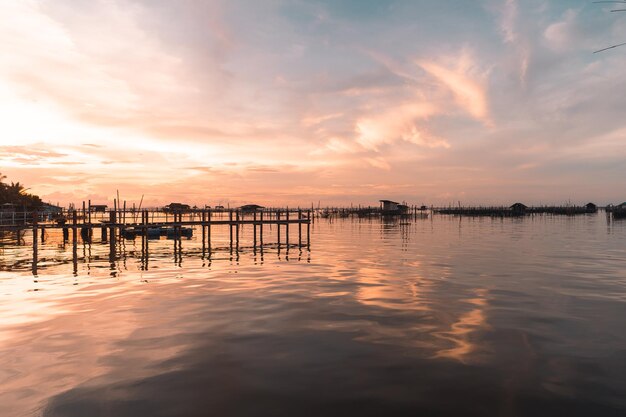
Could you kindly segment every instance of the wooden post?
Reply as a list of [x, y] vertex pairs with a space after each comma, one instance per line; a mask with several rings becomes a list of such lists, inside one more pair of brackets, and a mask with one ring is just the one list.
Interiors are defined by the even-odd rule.
[[254, 211], [253, 216], [253, 248], [257, 249], [256, 248], [257, 242], [257, 222], [256, 224], [257, 219], [257, 215], [256, 211]]
[[287, 248], [289, 248], [289, 224], [290, 214], [289, 209], [287, 206], [286, 215], [286, 220], [285, 233], [285, 237]]
[[149, 213], [145, 208], [142, 214], [143, 234], [143, 238], [145, 241], [145, 268], [147, 271], [148, 261], [148, 249], [149, 251], [148, 233]]
[[[75, 237], [73, 241], [72, 252], [73, 273], [75, 277], [77, 274], [78, 257], [77, 256], [77, 242]], [[76, 235], [76, 228], [74, 228], [74, 238]], [[74, 211], [75, 213], [75, 208]]]
[[73, 227], [72, 225], [73, 239], [73, 245], [76, 245], [77, 239], [77, 214], [76, 209], [74, 209], [72, 215], [72, 221]]
[[280, 249], [280, 212], [278, 211], [276, 211], [277, 232], [277, 240], [278, 246]]
[[308, 215], [307, 230], [307, 247], [309, 246], [310, 242], [310, 228], [312, 211], [309, 211]]
[[232, 223], [233, 219], [232, 210], [229, 210], [229, 225], [230, 243], [230, 247], [232, 251], [233, 241], [233, 227]]
[[88, 200], [88, 222], [91, 226], [91, 200]]
[[206, 230], [205, 226], [206, 220], [206, 211], [204, 208], [201, 212], [201, 220], [202, 240], [202, 254], [204, 255], [206, 247], [205, 245], [206, 239]]
[[33, 250], [32, 271], [33, 275], [37, 275], [38, 250], [38, 240], [37, 213], [35, 212], [33, 216]]
[[211, 247], [211, 211], [210, 208], [208, 212], [207, 229], [207, 242], [209, 250], [209, 254], [210, 253]]
[[263, 230], [264, 226], [263, 221], [264, 213], [265, 212], [261, 211], [260, 216], [260, 243], [261, 249], [263, 246]]
[[299, 220], [298, 227], [298, 245], [301, 246], [302, 246], [302, 212], [299, 208], [298, 211], [298, 222]]
[[238, 252], [239, 248], [239, 243], [240, 225], [240, 214], [238, 209], [236, 212], [236, 249]]
[[108, 212], [110, 217], [109, 219], [110, 231], [109, 236], [109, 240], [113, 248], [114, 248], [115, 244], [116, 232], [115, 225], [117, 220], [116, 217], [116, 210]]

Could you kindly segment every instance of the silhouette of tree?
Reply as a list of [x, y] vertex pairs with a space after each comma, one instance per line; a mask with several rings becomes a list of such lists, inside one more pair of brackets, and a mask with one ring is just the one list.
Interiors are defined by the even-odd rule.
[[0, 204], [4, 204], [8, 203], [31, 209], [40, 207], [42, 205], [42, 201], [38, 196], [28, 193], [24, 185], [19, 182], [12, 182], [8, 184], [1, 181], [7, 178], [0, 173]]

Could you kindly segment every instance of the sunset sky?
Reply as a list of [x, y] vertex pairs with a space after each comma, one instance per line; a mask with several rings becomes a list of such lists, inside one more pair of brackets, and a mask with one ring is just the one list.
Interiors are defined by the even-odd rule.
[[593, 55], [595, 50], [626, 41], [626, 13], [609, 12], [619, 6], [572, 0], [327, 0], [311, 1], [89, 0], [0, 0], [0, 172], [51, 202], [110, 202], [118, 188], [123, 199], [154, 205], [177, 201], [199, 204], [375, 204], [382, 197], [417, 204], [445, 204], [458, 201], [469, 204], [595, 202], [603, 204], [626, 201], [626, 46]]

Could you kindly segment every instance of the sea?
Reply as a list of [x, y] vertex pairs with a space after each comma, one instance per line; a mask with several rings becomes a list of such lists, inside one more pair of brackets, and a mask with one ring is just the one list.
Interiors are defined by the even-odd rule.
[[95, 233], [91, 241], [64, 242], [60, 231], [50, 231], [38, 245], [37, 265], [33, 265], [32, 231], [19, 237], [5, 233], [0, 240], [0, 416], [87, 417], [252, 416], [626, 416], [626, 223], [601, 213], [575, 216], [536, 215], [517, 218], [461, 217], [432, 214], [425, 218], [318, 218], [311, 224], [309, 241], [299, 245], [298, 226], [290, 228], [290, 244], [278, 243], [276, 226], [264, 228], [264, 246], [253, 245], [253, 226], [243, 225], [238, 245], [230, 245], [228, 227], [213, 229], [211, 247], [202, 244], [199, 229], [188, 239], [120, 239], [113, 246]]

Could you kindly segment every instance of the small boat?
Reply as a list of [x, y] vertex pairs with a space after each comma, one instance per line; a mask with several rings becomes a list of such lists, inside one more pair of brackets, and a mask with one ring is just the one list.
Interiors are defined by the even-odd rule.
[[123, 238], [131, 240], [135, 239], [138, 233], [134, 228], [123, 228], [121, 232]]
[[182, 237], [191, 238], [193, 235], [193, 228], [187, 227], [179, 227], [181, 228], [169, 227], [171, 228], [167, 228], [166, 235], [168, 239], [179, 239]]
[[146, 234], [149, 239], [159, 239], [162, 234], [162, 229], [164, 228], [158, 227], [147, 228]]

